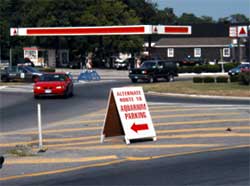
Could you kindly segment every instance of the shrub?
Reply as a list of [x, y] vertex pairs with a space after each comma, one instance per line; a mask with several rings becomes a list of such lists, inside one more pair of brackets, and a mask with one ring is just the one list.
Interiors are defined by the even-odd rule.
[[203, 66], [202, 69], [203, 67], [203, 72], [220, 72], [220, 65], [216, 65], [218, 64], [214, 65], [203, 65]]
[[240, 83], [242, 83], [244, 85], [250, 85], [250, 71], [245, 71], [247, 72], [241, 72], [239, 75], [239, 79]]
[[178, 67], [178, 73], [192, 73], [193, 71], [193, 66], [181, 66], [183, 67]]
[[194, 66], [193, 68], [193, 72], [196, 73], [202, 73], [203, 69], [202, 66]]
[[219, 83], [227, 83], [228, 81], [228, 77], [224, 76], [218, 76], [220, 77], [216, 77], [216, 82]]
[[203, 78], [201, 77], [193, 77], [193, 83], [202, 83], [203, 82]]
[[215, 82], [215, 78], [213, 77], [204, 77], [203, 80], [204, 83], [214, 83]]
[[231, 69], [236, 67], [241, 63], [226, 63], [225, 65], [224, 63], [224, 68], [225, 72], [227, 72]]
[[239, 80], [239, 75], [234, 75], [236, 76], [230, 76], [229, 80], [230, 78], [230, 82], [238, 82]]

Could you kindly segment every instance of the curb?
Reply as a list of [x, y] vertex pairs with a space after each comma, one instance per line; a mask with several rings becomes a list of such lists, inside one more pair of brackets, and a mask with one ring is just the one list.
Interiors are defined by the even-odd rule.
[[183, 97], [198, 98], [205, 98], [218, 99], [237, 100], [243, 100], [250, 101], [250, 98], [248, 97], [242, 97], [226, 96], [218, 96], [202, 95], [189, 94], [185, 94], [169, 93], [162, 93], [150, 91], [146, 93], [149, 94], [153, 95], [166, 96], [172, 96]]

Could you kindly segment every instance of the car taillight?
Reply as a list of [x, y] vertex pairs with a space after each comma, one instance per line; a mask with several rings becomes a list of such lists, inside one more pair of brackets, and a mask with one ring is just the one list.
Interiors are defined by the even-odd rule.
[[143, 69], [142, 74], [147, 74], [147, 72], [148, 71], [144, 70]]
[[39, 86], [37, 86], [34, 88], [40, 90], [42, 88]]

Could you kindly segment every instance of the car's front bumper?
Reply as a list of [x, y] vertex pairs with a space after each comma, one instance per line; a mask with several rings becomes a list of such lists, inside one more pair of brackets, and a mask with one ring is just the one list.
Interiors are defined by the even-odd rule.
[[35, 96], [47, 96], [60, 95], [64, 95], [65, 93], [65, 89], [34, 89], [34, 91], [33, 91]]
[[139, 80], [139, 79], [144, 80], [149, 80], [150, 78], [150, 76], [149, 75], [137, 74], [130, 74], [129, 77], [130, 79], [134, 79]]

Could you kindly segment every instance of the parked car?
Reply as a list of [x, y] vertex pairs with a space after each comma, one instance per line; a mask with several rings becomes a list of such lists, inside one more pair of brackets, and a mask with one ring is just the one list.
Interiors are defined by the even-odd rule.
[[34, 82], [34, 80], [42, 75], [42, 73], [35, 68], [34, 68], [30, 66], [15, 66], [11, 67], [5, 68], [5, 70], [1, 72], [1, 80], [5, 82], [12, 81], [21, 81]]
[[63, 72], [58, 73], [54, 72], [56, 73], [48, 73], [44, 74], [40, 77], [37, 80], [33, 87], [34, 97], [36, 99], [42, 96], [62, 96], [65, 98], [70, 97], [68, 96], [73, 96], [73, 82], [71, 78], [65, 73]]
[[125, 60], [124, 61], [120, 60], [115, 61], [114, 65], [117, 70], [123, 70], [121, 69], [126, 70], [127, 70], [131, 68], [131, 66], [135, 65], [134, 64], [134, 60], [136, 59], [132, 58], [129, 58]]
[[148, 82], [151, 83], [157, 81], [158, 79], [163, 78], [167, 80], [168, 81], [174, 81], [174, 77], [177, 76], [178, 76], [177, 67], [175, 62], [158, 60], [149, 60], [143, 62], [140, 68], [131, 69], [129, 72], [129, 77], [133, 83], [135, 83], [139, 80], [143, 80]]
[[241, 70], [246, 68], [249, 69], [250, 68], [250, 64], [241, 64], [237, 66], [238, 67], [233, 68], [228, 71], [228, 75], [233, 76], [238, 75], [241, 71]]
[[183, 60], [177, 62], [177, 66], [193, 66], [197, 65], [195, 66], [202, 65], [204, 62], [204, 60], [200, 58], [190, 57], [186, 57], [188, 58], [184, 58]]

